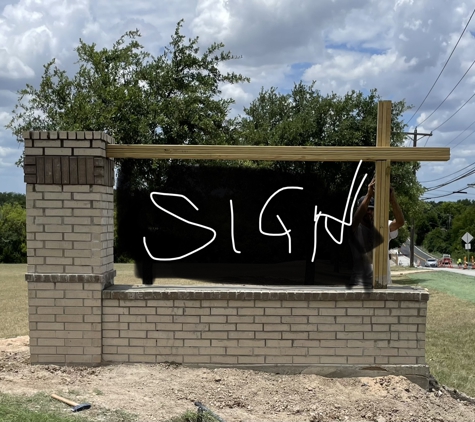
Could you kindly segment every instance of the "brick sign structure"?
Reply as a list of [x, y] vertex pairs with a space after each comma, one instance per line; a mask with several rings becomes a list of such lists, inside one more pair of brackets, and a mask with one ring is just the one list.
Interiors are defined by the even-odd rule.
[[[428, 292], [422, 289], [407, 287], [395, 287], [370, 291], [317, 287], [287, 289], [271, 287], [152, 287], [114, 285], [113, 244], [113, 195], [114, 175], [112, 139], [101, 132], [28, 132], [23, 135], [25, 142], [25, 174], [27, 205], [28, 289], [31, 362], [35, 364], [92, 365], [108, 362], [172, 362], [204, 366], [228, 366], [284, 372], [304, 372], [335, 376], [398, 374], [407, 376], [423, 385], [427, 383], [428, 368], [425, 361], [425, 333]], [[433, 155], [426, 153], [426, 159], [448, 160], [448, 149], [433, 149]], [[387, 163], [379, 163], [378, 177], [389, 178]], [[382, 262], [377, 273], [384, 274]], [[380, 220], [388, 219], [382, 210]], [[382, 248], [379, 254], [388, 257]]]

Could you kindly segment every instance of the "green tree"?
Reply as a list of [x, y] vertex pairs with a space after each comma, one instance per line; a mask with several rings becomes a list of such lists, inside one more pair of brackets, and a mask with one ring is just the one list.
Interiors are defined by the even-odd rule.
[[[103, 131], [114, 137], [117, 143], [132, 144], [216, 144], [233, 143], [235, 131], [235, 120], [227, 117], [233, 100], [221, 98], [221, 85], [250, 81], [243, 76], [234, 72], [224, 73], [220, 70], [223, 64], [238, 57], [226, 52], [222, 43], [214, 43], [201, 53], [198, 44], [198, 38], [187, 39], [180, 33], [183, 21], [179, 21], [170, 43], [162, 54], [156, 57], [146, 51], [138, 41], [140, 34], [138, 30], [127, 32], [109, 48], [98, 49], [95, 44], [87, 44], [80, 40], [77, 50], [79, 70], [72, 78], [66, 72], [57, 67], [54, 59], [45, 65], [41, 82], [38, 88], [29, 85], [19, 92], [19, 99], [10, 122], [6, 125], [22, 143], [22, 132], [28, 130], [94, 130]], [[165, 164], [154, 160], [121, 160], [118, 165], [125, 171], [127, 180], [135, 186], [155, 185], [160, 182]]]
[[416, 245], [423, 246], [426, 236], [433, 230], [440, 226], [440, 216], [438, 210], [438, 204], [432, 202], [422, 203], [422, 209], [420, 213], [416, 216], [415, 223]]
[[24, 208], [26, 208], [26, 196], [27, 195], [18, 193], [10, 192], [0, 192], [0, 206], [2, 206], [7, 203], [14, 204], [18, 204]]
[[[229, 118], [230, 107], [234, 100], [221, 98], [221, 85], [248, 82], [248, 78], [236, 73], [221, 71], [223, 63], [239, 58], [224, 50], [223, 43], [214, 43], [201, 52], [198, 46], [198, 38], [187, 39], [181, 34], [182, 20], [177, 25], [171, 41], [162, 54], [156, 57], [146, 51], [139, 42], [140, 34], [137, 30], [125, 33], [111, 48], [98, 49], [96, 44], [88, 44], [81, 40], [76, 48], [78, 68], [77, 73], [72, 77], [55, 65], [54, 59], [44, 66], [44, 71], [39, 87], [28, 85], [21, 91], [10, 122], [5, 126], [22, 142], [22, 132], [29, 130], [92, 130], [103, 131], [113, 136], [117, 143], [126, 144], [223, 144], [236, 142], [236, 120]], [[123, 190], [143, 189], [148, 191], [160, 186], [165, 178], [169, 162], [162, 160], [127, 160], [117, 160], [119, 168], [119, 182], [123, 182]]]
[[459, 214], [454, 217], [452, 226], [450, 239], [448, 241], [454, 254], [465, 254], [468, 252], [464, 249], [465, 245], [461, 237], [467, 232], [474, 236], [475, 236], [475, 205], [469, 205], [471, 206], [466, 206], [464, 210]]
[[416, 243], [425, 247], [431, 252], [447, 253], [451, 255], [453, 259], [462, 258], [467, 255], [463, 242], [461, 238], [467, 231], [473, 235], [475, 232], [475, 201], [465, 200], [460, 200], [455, 202], [430, 202], [424, 203], [423, 212], [419, 213], [416, 219]]
[[451, 254], [451, 249], [449, 239], [450, 239], [450, 235], [448, 231], [439, 227], [438, 227], [428, 233], [424, 240], [423, 246], [430, 252], [437, 252], [445, 254]]
[[[335, 94], [322, 95], [315, 87], [314, 83], [307, 85], [300, 82], [287, 94], [279, 93], [276, 88], [263, 89], [255, 100], [244, 110], [245, 114], [241, 122], [241, 139], [245, 144], [274, 146], [283, 145], [306, 146], [374, 146], [376, 141], [378, 101], [382, 100], [375, 89], [365, 96], [362, 92], [352, 91], [342, 96]], [[292, 162], [263, 162], [256, 165], [285, 169], [292, 172], [304, 172], [319, 173], [324, 179], [329, 191], [344, 191], [351, 184], [355, 167], [354, 163], [314, 162], [310, 163]], [[415, 172], [419, 167], [419, 163], [408, 163], [394, 162], [391, 171], [391, 183], [395, 189], [406, 219], [418, 213], [422, 205], [419, 198], [423, 191], [415, 176]], [[391, 146], [397, 147], [403, 144], [403, 131], [405, 126], [402, 120], [402, 113], [408, 109], [404, 101], [397, 101], [392, 103], [392, 133]], [[374, 171], [374, 163], [364, 163], [360, 172], [372, 175]], [[402, 229], [396, 245], [406, 241], [408, 232]]]
[[26, 211], [21, 205], [16, 204], [7, 203], [0, 207], [0, 262], [5, 263], [22, 263], [26, 262]]

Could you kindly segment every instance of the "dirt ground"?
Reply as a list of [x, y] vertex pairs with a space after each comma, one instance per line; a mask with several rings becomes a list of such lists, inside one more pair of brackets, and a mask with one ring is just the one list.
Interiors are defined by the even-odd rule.
[[339, 421], [410, 422], [475, 421], [475, 401], [446, 388], [437, 386], [430, 391], [426, 391], [402, 377], [330, 379], [314, 375], [279, 375], [232, 369], [197, 369], [162, 364], [156, 365], [120, 365], [89, 368], [29, 365], [28, 337], [18, 337], [13, 339], [0, 339], [0, 391], [15, 394], [34, 394], [39, 392], [60, 394], [78, 402], [90, 402], [93, 406], [118, 409], [139, 415], [140, 422], [164, 421], [188, 410], [195, 411], [194, 401], [200, 401], [227, 422], [322, 422]]

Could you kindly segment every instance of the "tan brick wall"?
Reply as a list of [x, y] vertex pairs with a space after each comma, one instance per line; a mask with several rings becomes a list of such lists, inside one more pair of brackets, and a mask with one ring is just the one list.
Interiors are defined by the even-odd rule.
[[90, 185], [54, 185], [28, 184], [26, 193], [27, 205], [27, 237], [28, 272], [46, 274], [102, 274], [113, 269], [113, 243], [114, 239], [113, 216], [113, 187]]
[[101, 363], [102, 344], [101, 319], [101, 301], [102, 287], [101, 283], [93, 283], [69, 282], [65, 283], [48, 281], [36, 282], [30, 281], [28, 285], [29, 307], [30, 341], [31, 363], [38, 364], [52, 363], [57, 364], [79, 364], [92, 365]]
[[113, 284], [114, 271], [113, 262], [113, 242], [114, 238], [113, 215], [114, 210], [113, 195], [113, 160], [106, 158], [106, 144], [113, 141], [109, 136], [100, 132], [27, 132], [23, 134], [25, 142], [25, 173], [27, 213], [27, 275], [29, 298], [29, 315], [32, 363], [83, 364], [97, 364], [101, 362], [102, 346], [102, 306], [101, 291], [108, 285]]
[[[428, 294], [424, 292], [415, 295], [413, 290], [398, 294], [399, 300], [391, 290], [365, 294], [369, 299], [351, 300], [352, 292], [326, 290], [326, 296], [334, 299], [328, 301], [322, 293], [309, 290], [303, 293], [293, 291], [264, 293], [249, 291], [248, 297], [236, 301], [237, 293], [232, 291], [180, 291], [152, 289], [146, 290], [128, 289], [124, 286], [116, 286], [103, 292], [103, 360], [117, 362], [176, 362], [186, 364], [208, 364], [242, 366], [307, 365], [425, 365], [425, 326]], [[354, 292], [354, 298], [364, 293]], [[319, 300], [311, 299], [317, 295]]]

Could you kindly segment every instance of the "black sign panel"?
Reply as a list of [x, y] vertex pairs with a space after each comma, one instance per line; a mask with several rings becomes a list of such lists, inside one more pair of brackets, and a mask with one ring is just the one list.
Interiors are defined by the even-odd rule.
[[365, 173], [358, 163], [327, 163], [285, 163], [280, 168], [277, 162], [266, 167], [244, 166], [229, 166], [222, 164], [181, 164], [167, 164], [160, 183], [152, 189], [129, 189], [123, 174], [119, 181], [117, 194], [119, 248], [135, 260], [137, 273], [147, 285], [157, 278], [178, 279], [191, 279], [223, 283], [301, 285], [306, 284], [337, 285], [348, 284], [354, 267], [355, 253], [351, 246], [353, 234], [350, 226], [357, 199], [366, 193]]

